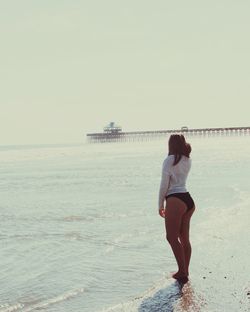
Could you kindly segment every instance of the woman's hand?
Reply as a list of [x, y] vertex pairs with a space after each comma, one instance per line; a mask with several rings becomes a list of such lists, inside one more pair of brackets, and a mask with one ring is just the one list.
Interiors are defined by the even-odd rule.
[[165, 218], [165, 209], [164, 208], [160, 208], [159, 211], [159, 215], [163, 218]]

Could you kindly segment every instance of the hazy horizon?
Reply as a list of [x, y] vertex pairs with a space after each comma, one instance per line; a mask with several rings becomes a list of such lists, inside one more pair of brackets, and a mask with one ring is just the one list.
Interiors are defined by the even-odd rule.
[[124, 131], [173, 129], [180, 129], [183, 125], [191, 128], [249, 126], [250, 46], [248, 38], [250, 23], [248, 15], [250, 3], [243, 1], [217, 1], [201, 2], [197, 0], [176, 2], [160, 0], [156, 2], [137, 0], [130, 0], [121, 3], [114, 0], [100, 1], [49, 1], [35, 2], [28, 0], [21, 1], [14, 0], [0, 3], [0, 17], [2, 46], [0, 54], [1, 68], [0, 76], [1, 86], [0, 103], [1, 107], [0, 128], [0, 145], [50, 144], [79, 143], [84, 141], [87, 132], [101, 132], [103, 127], [112, 121], [122, 126]]

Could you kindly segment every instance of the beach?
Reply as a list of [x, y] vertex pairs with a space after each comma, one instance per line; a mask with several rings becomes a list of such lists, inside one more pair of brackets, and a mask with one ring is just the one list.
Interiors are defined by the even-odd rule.
[[191, 239], [193, 250], [190, 268], [190, 281], [182, 287], [169, 276], [176, 268], [176, 263], [165, 237], [164, 220], [158, 216], [157, 205], [162, 163], [167, 154], [167, 138], [148, 142], [34, 146], [16, 146], [0, 148], [0, 244], [1, 248], [0, 259], [1, 266], [0, 273], [1, 288], [0, 295], [0, 312], [25, 311], [68, 312], [155, 311], [174, 311], [229, 312], [250, 310], [249, 244], [250, 190], [249, 178], [250, 174], [250, 136], [225, 136], [186, 136], [192, 147], [192, 167], [187, 186], [196, 203], [196, 210], [191, 222]]

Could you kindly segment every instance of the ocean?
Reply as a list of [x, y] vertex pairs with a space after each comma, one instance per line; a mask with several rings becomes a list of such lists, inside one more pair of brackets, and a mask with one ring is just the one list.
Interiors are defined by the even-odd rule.
[[186, 136], [192, 147], [192, 167], [187, 186], [196, 203], [196, 209], [191, 222], [191, 239], [193, 250], [190, 268], [190, 282], [182, 288], [177, 282], [170, 278], [170, 272], [176, 271], [176, 263], [165, 237], [164, 220], [158, 216], [157, 205], [162, 163], [167, 154], [167, 138], [145, 142], [136, 142], [65, 145], [10, 146], [0, 147], [0, 312], [24, 311], [68, 312], [171, 311], [250, 311], [249, 241], [250, 193], [250, 136], [216, 136], [206, 137]]

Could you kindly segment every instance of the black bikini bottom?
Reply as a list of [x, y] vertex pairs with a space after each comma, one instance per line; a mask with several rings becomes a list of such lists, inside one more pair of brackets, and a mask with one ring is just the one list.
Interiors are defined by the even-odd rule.
[[183, 201], [187, 206], [188, 210], [193, 208], [194, 206], [195, 205], [193, 200], [190, 194], [188, 193], [190, 192], [186, 192], [184, 193], [174, 193], [167, 196], [166, 195], [166, 200], [170, 197], [176, 197]]

